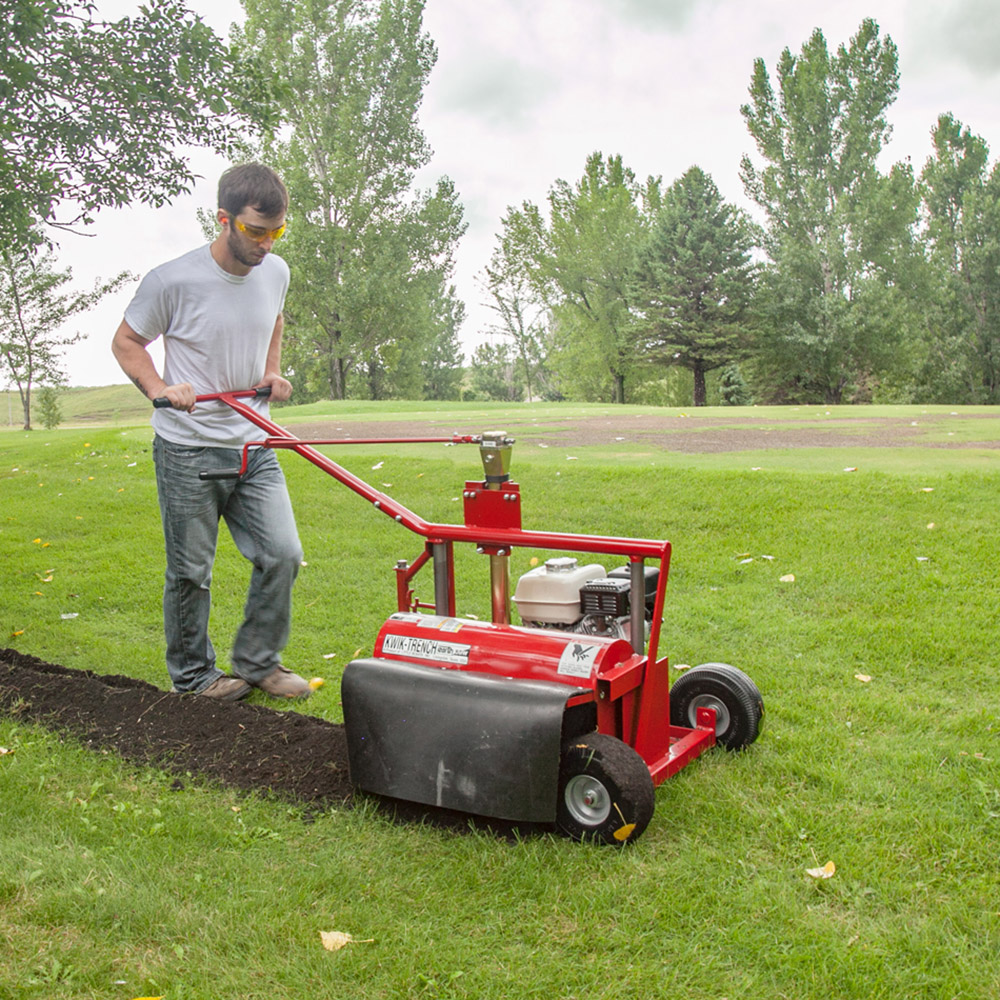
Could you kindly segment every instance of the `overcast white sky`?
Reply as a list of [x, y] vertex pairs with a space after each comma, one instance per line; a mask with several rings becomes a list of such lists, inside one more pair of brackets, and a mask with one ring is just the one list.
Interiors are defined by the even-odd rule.
[[[476, 280], [488, 260], [504, 209], [525, 200], [542, 202], [555, 179], [577, 180], [589, 153], [620, 154], [640, 179], [658, 174], [669, 184], [695, 163], [711, 174], [726, 199], [745, 203], [738, 172], [741, 154], [755, 152], [740, 115], [755, 58], [763, 57], [772, 75], [782, 48], [797, 52], [816, 26], [822, 30], [831, 49], [849, 40], [865, 16], [874, 17], [900, 52], [901, 93], [889, 113], [894, 132], [886, 162], [910, 158], [918, 170], [930, 153], [930, 132], [939, 113], [949, 111], [991, 145], [991, 163], [1000, 155], [1000, 3], [994, 0], [829, 0], [820, 4], [795, 0], [535, 0], [426, 0], [425, 26], [438, 47], [438, 60], [425, 95], [420, 121], [435, 155], [417, 182], [427, 188], [442, 174], [452, 177], [465, 207], [468, 230], [459, 250], [456, 283], [469, 313], [462, 337], [468, 351], [483, 339], [490, 318]], [[90, 237], [62, 236], [59, 259], [82, 287], [126, 269], [140, 274], [202, 242], [196, 208], [213, 208], [217, 176], [228, 164], [198, 150], [191, 157], [203, 179], [192, 194], [159, 211], [141, 208], [101, 213]], [[71, 385], [98, 385], [127, 382], [110, 355], [109, 342], [132, 292], [111, 296], [72, 326], [88, 338], [66, 353]], [[221, 35], [243, 14], [237, 0], [190, 2]], [[133, 12], [137, 5], [123, 0], [96, 0], [101, 14], [110, 18]]]

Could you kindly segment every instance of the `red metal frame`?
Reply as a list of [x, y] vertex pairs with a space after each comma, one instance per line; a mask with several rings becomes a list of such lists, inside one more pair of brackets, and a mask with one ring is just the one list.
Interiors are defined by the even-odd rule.
[[[657, 658], [671, 550], [669, 541], [526, 530], [521, 527], [520, 489], [516, 483], [508, 482], [495, 489], [475, 480], [464, 484], [464, 525], [430, 523], [316, 450], [314, 446], [403, 443], [479, 443], [480, 436], [429, 437], [303, 440], [295, 437], [239, 399], [259, 395], [254, 389], [197, 396], [197, 402], [221, 400], [270, 436], [243, 446], [241, 473], [246, 469], [248, 448], [260, 447], [295, 451], [398, 523], [425, 539], [425, 549], [412, 564], [398, 563], [396, 569], [397, 607], [401, 612], [435, 608], [439, 614], [455, 615], [454, 575], [451, 571], [454, 542], [473, 543], [481, 553], [506, 557], [514, 547], [524, 547], [620, 555], [635, 563], [658, 559], [660, 571], [647, 650], [597, 672], [595, 695], [599, 731], [615, 735], [634, 748], [646, 762], [657, 785], [715, 744], [715, 712], [710, 709], [698, 709], [695, 729], [669, 725], [669, 660]], [[433, 559], [432, 549], [440, 545], [448, 561], [448, 595], [437, 596], [434, 606], [417, 601], [410, 585], [417, 572]]]

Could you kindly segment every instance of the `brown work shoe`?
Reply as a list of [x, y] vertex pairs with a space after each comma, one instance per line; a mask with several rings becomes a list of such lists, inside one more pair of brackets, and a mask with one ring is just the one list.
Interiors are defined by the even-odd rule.
[[[251, 687], [239, 677], [224, 675], [219, 677], [205, 689], [197, 692], [198, 696], [211, 698], [222, 701], [234, 701], [242, 699], [249, 694]], [[179, 693], [175, 687], [172, 693]]]
[[276, 698], [296, 699], [308, 697], [312, 692], [308, 682], [303, 678], [283, 666], [279, 666], [254, 686], [270, 696]]

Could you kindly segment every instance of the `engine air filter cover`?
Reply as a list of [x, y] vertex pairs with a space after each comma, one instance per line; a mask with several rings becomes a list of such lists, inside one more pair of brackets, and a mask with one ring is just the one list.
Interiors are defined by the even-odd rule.
[[630, 601], [630, 580], [607, 578], [590, 580], [580, 588], [580, 609], [583, 614], [596, 614], [617, 617], [623, 617], [629, 615]]

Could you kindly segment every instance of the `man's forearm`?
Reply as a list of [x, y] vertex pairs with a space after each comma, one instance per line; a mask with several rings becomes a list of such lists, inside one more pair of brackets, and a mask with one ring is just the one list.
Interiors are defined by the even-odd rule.
[[166, 384], [157, 371], [145, 347], [137, 342], [128, 335], [128, 331], [120, 328], [112, 341], [112, 351], [122, 370], [144, 395], [150, 399], [163, 395]]

